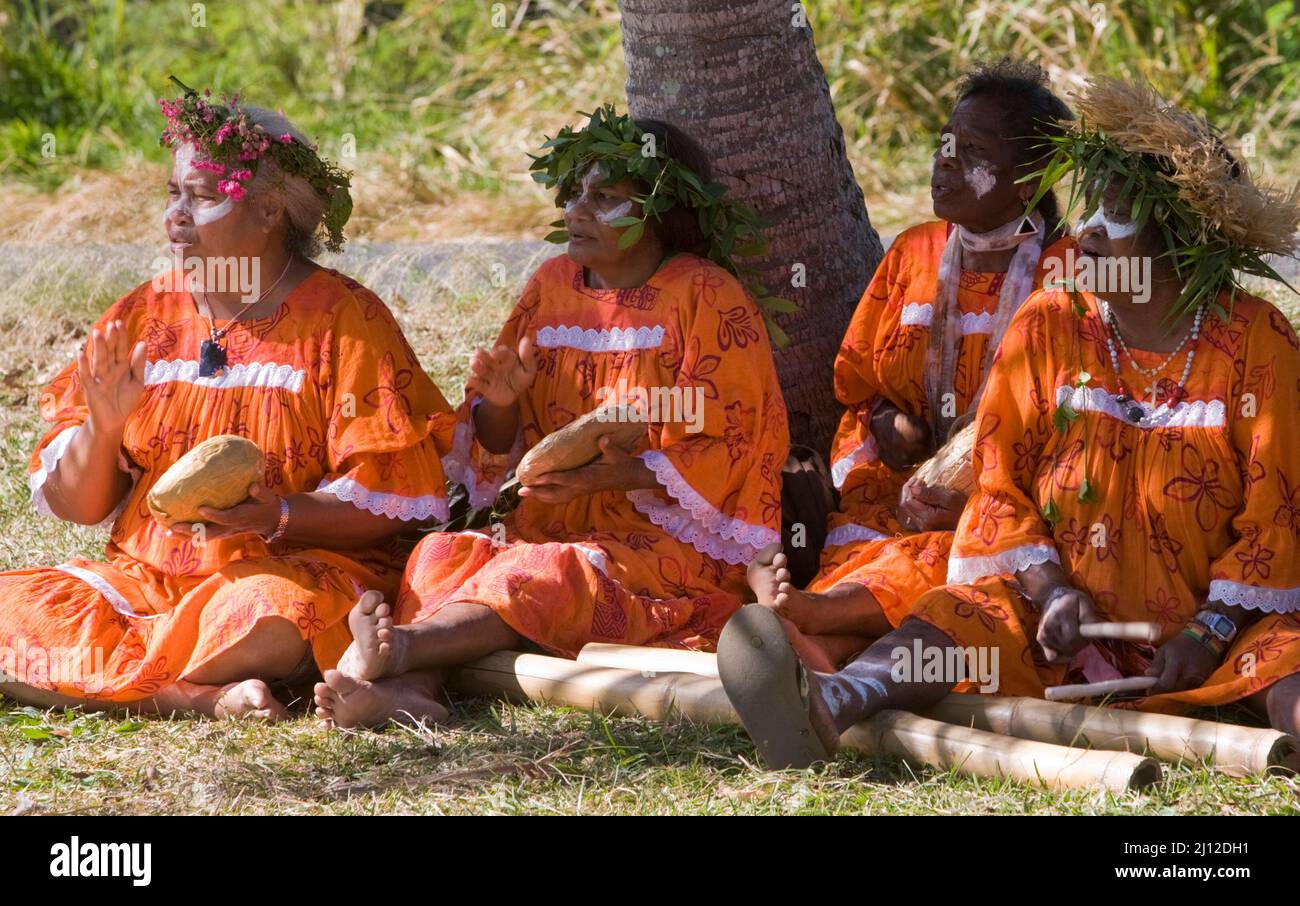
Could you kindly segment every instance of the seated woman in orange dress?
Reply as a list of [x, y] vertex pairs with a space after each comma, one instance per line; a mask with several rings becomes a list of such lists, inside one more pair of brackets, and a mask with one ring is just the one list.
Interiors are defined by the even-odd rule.
[[[162, 104], [174, 157], [164, 226], [180, 266], [125, 294], [98, 320], [77, 360], [62, 370], [41, 397], [41, 415], [51, 424], [29, 464], [32, 502], [39, 512], [79, 524], [112, 526], [103, 562], [81, 559], [0, 574], [0, 668], [3, 696], [38, 706], [117, 703], [144, 711], [280, 717], [286, 712], [267, 682], [308, 680], [336, 663], [350, 641], [345, 615], [368, 588], [395, 594], [404, 560], [394, 535], [406, 524], [447, 515], [446, 490], [438, 456], [449, 447], [455, 416], [423, 371], [386, 306], [367, 288], [310, 260], [324, 245], [337, 251], [351, 206], [347, 174], [321, 159], [301, 133], [277, 113], [187, 92]], [[168, 467], [204, 439], [227, 433], [254, 441], [265, 454], [264, 473], [243, 503], [226, 510], [207, 510], [205, 523], [165, 525], [151, 513], [146, 496]]]
[[[881, 709], [923, 710], [961, 682], [1004, 695], [1041, 696], [1049, 685], [1143, 677], [1152, 685], [1133, 707], [1162, 712], [1241, 701], [1282, 732], [1300, 733], [1300, 521], [1294, 453], [1300, 446], [1300, 341], [1279, 309], [1240, 290], [1235, 273], [1269, 274], [1265, 253], [1293, 254], [1300, 209], [1295, 196], [1256, 187], [1209, 126], [1146, 90], [1102, 79], [1079, 100], [1080, 124], [1059, 142], [1043, 179], [1075, 167], [1089, 202], [1079, 237], [1083, 258], [1073, 288], [1039, 291], [1020, 310], [1000, 348], [979, 413], [975, 466], [979, 487], [963, 514], [949, 562], [948, 585], [923, 595], [907, 620], [836, 674], [800, 670], [772, 612], [747, 607], [725, 630], [719, 648], [720, 673], [729, 694], [768, 763], [805, 764], [834, 752], [840, 731]], [[1085, 638], [1079, 626], [1100, 621], [1148, 621], [1160, 627], [1156, 644]], [[941, 679], [922, 674], [911, 652], [925, 660], [963, 665]]]
[[900, 623], [921, 594], [944, 583], [953, 532], [966, 498], [959, 490], [928, 486], [913, 472], [947, 436], [972, 418], [996, 344], [1017, 308], [1074, 247], [1074, 240], [1061, 234], [1055, 196], [1046, 193], [1027, 220], [1024, 210], [1035, 187], [1017, 179], [1033, 170], [1043, 153], [1041, 142], [1071, 115], [1037, 65], [1004, 60], [970, 71], [958, 85], [958, 99], [933, 159], [931, 192], [936, 220], [907, 229], [896, 238], [872, 279], [852, 319], [835, 364], [835, 395], [846, 408], [832, 447], [832, 477], [841, 494], [840, 511], [831, 515], [819, 572], [804, 591], [793, 586], [784, 554], [767, 549], [750, 569], [750, 580], [759, 600], [788, 620], [792, 642], [810, 668], [828, 672]]
[[731, 272], [728, 251], [758, 238], [752, 213], [724, 197], [696, 146], [675, 127], [619, 116], [606, 106], [581, 131], [563, 130], [533, 166], [563, 204], [568, 253], [547, 261], [530, 279], [492, 349], [476, 352], [447, 472], [480, 508], [492, 504], [507, 473], [536, 442], [603, 403], [650, 401], [640, 441], [628, 451], [606, 441], [599, 457], [585, 467], [528, 477], [518, 508], [488, 531], [433, 534], [423, 539], [410, 560], [395, 607], [364, 600], [349, 618], [356, 639], [341, 663], [316, 689], [321, 717], [339, 726], [378, 725], [399, 714], [436, 719], [444, 718], [438, 670], [529, 643], [570, 658], [591, 641], [713, 650], [722, 627], [746, 594], [745, 564], [780, 535], [780, 475], [789, 448], [786, 416], [762, 311]]

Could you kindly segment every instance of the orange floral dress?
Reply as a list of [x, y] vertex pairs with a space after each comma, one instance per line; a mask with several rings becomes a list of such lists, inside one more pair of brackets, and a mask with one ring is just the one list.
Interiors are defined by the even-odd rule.
[[[922, 596], [912, 615], [942, 629], [962, 646], [999, 646], [1000, 694], [1042, 696], [1044, 686], [1144, 674], [1155, 648], [1131, 642], [1094, 641], [1068, 665], [1048, 665], [1035, 639], [1039, 612], [1019, 593], [1014, 572], [1045, 561], [1059, 562], [1073, 584], [1091, 594], [1104, 620], [1157, 622], [1163, 644], [1208, 600], [1244, 607], [1258, 618], [1241, 631], [1218, 670], [1200, 688], [1141, 699], [1139, 708], [1164, 711], [1236, 701], [1300, 670], [1300, 473], [1293, 454], [1300, 446], [1300, 342], [1281, 311], [1261, 299], [1239, 294], [1228, 323], [1207, 314], [1185, 389], [1174, 405], [1143, 403], [1144, 418], [1135, 424], [1117, 400], [1119, 393], [1095, 299], [1081, 292], [1086, 314], [1076, 315], [1065, 292], [1040, 290], [1017, 313], [993, 367], [990, 391], [981, 402], [974, 460], [978, 485], [959, 526], [948, 567], [948, 585]], [[1147, 383], [1121, 355], [1124, 382], [1141, 399], [1148, 399]], [[1182, 356], [1164, 373], [1162, 400], [1168, 400], [1185, 361]], [[1141, 367], [1154, 368], [1166, 355], [1133, 350]]]
[[460, 411], [453, 451], [445, 462], [449, 478], [465, 485], [476, 508], [490, 506], [508, 472], [531, 445], [599, 404], [658, 389], [693, 401], [694, 417], [683, 407], [652, 407], [641, 458], [658, 478], [659, 489], [599, 492], [557, 505], [526, 497], [499, 527], [488, 531], [433, 534], [423, 539], [410, 559], [397, 607], [398, 623], [416, 623], [433, 618], [446, 605], [469, 602], [488, 606], [518, 633], [554, 654], [572, 657], [589, 641], [712, 650], [722, 627], [746, 594], [745, 568], [760, 547], [779, 541], [781, 471], [789, 448], [786, 416], [763, 319], [750, 297], [730, 274], [706, 259], [682, 253], [668, 259], [642, 287], [612, 290], [589, 288], [582, 268], [565, 254], [549, 260], [531, 278], [496, 342], [514, 348], [528, 334], [538, 347], [538, 377], [520, 399], [521, 429], [509, 455], [490, 455], [474, 439], [472, 394]]
[[[163, 292], [146, 283], [117, 301], [97, 323], [123, 320], [132, 342], [146, 341], [145, 392], [125, 428], [119, 463], [135, 480], [114, 514], [103, 562], [74, 558], [61, 565], [0, 572], [0, 650], [10, 654], [0, 669], [30, 685], [67, 695], [125, 702], [149, 697], [242, 640], [262, 618], [282, 617], [297, 626], [320, 668], [332, 667], [351, 640], [345, 617], [361, 591], [372, 588], [395, 594], [404, 562], [397, 540], [367, 549], [331, 550], [246, 535], [210, 539], [167, 531], [151, 517], [145, 496], [167, 468], [196, 444], [218, 434], [239, 434], [257, 443], [267, 456], [263, 482], [277, 493], [325, 492], [364, 510], [408, 522], [447, 517], [447, 497], [439, 456], [450, 447], [455, 415], [422, 369], [389, 310], [372, 292], [337, 272], [319, 269], [301, 283], [271, 317], [238, 322], [225, 337], [230, 367], [218, 376], [199, 376], [198, 349], [208, 330], [188, 292]], [[51, 425], [29, 462], [33, 505], [50, 516], [43, 485], [89, 415], [74, 361], [55, 378], [42, 396], [41, 414]]]
[[[847, 408], [832, 444], [831, 475], [841, 495], [840, 511], [831, 515], [819, 572], [807, 589], [823, 593], [845, 582], [867, 587], [892, 625], [897, 626], [923, 592], [944, 583], [952, 531], [908, 533], [896, 521], [901, 490], [914, 471], [895, 472], [880, 460], [869, 424], [877, 403], [886, 400], [911, 415], [929, 421], [930, 409], [925, 389], [926, 362], [939, 267], [952, 225], [942, 220], [911, 227], [896, 238], [869, 284], [847, 330], [834, 367], [835, 395]], [[957, 416], [966, 412], [983, 379], [983, 363], [1005, 274], [962, 271], [957, 296], [960, 341], [954, 374]], [[811, 668], [827, 672], [863, 648], [870, 639], [807, 636], [790, 624], [791, 641]], [[1039, 285], [1076, 243], [1064, 237], [1043, 250], [1035, 280]]]

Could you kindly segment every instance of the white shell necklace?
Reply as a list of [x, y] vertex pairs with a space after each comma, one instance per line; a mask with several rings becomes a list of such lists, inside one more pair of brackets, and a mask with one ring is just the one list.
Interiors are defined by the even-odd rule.
[[[1147, 427], [1154, 427], [1166, 423], [1172, 416], [1178, 400], [1191, 372], [1201, 325], [1206, 308], [1204, 303], [1196, 308], [1190, 332], [1163, 361], [1149, 369], [1139, 366], [1123, 339], [1117, 319], [1107, 301], [1101, 301], [1100, 306], [1103, 321], [1106, 327], [1106, 342], [1113, 370], [1119, 381], [1121, 393], [1117, 400], [1126, 419], [1131, 423]], [[1149, 390], [1152, 413], [1148, 415], [1144, 407], [1130, 393], [1123, 379], [1116, 341], [1134, 369], [1151, 381]], [[1189, 346], [1185, 366], [1169, 402], [1156, 407], [1159, 397], [1159, 385], [1156, 378], [1174, 362], [1183, 349]]]

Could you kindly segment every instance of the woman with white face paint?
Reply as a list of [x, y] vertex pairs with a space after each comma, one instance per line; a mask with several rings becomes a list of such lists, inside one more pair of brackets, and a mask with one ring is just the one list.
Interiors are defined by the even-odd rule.
[[944, 581], [952, 533], [967, 497], [957, 489], [928, 485], [913, 475], [918, 465], [973, 415], [998, 341], [1018, 306], [1074, 246], [1062, 233], [1051, 193], [1026, 217], [1033, 186], [1016, 180], [1033, 170], [1042, 151], [1036, 145], [1071, 113], [1052, 92], [1041, 68], [1005, 61], [972, 70], [959, 84], [957, 104], [941, 132], [933, 163], [931, 194], [936, 220], [907, 229], [894, 240], [855, 312], [835, 364], [835, 394], [847, 408], [831, 448], [831, 474], [840, 495], [839, 511], [831, 515], [819, 570], [810, 580], [792, 578], [785, 554], [766, 550], [749, 572], [756, 598], [781, 616], [800, 655], [814, 668], [828, 671], [898, 624], [922, 594]]
[[[528, 448], [603, 403], [634, 403], [637, 389], [651, 394], [639, 441], [628, 451], [606, 441], [594, 462], [572, 469], [525, 476], [519, 506], [489, 531], [427, 535], [412, 555], [393, 615], [362, 605], [353, 615], [356, 641], [337, 671], [328, 671], [315, 696], [320, 716], [339, 727], [380, 725], [397, 716], [444, 720], [439, 670], [502, 650], [533, 646], [570, 658], [590, 641], [712, 650], [724, 622], [742, 603], [746, 564], [761, 546], [780, 536], [780, 474], [788, 443], [785, 413], [762, 314], [733, 273], [713, 224], [740, 222], [741, 211], [724, 196], [702, 203], [692, 187], [709, 181], [707, 161], [689, 138], [667, 124], [632, 120], [604, 107], [586, 128], [557, 135], [535, 167], [558, 190], [568, 253], [549, 260], [532, 276], [492, 349], [475, 352], [448, 474], [465, 485], [476, 508], [492, 506], [503, 478]], [[623, 139], [611, 153], [610, 135]]]
[[[958, 527], [948, 562], [948, 583], [922, 596], [902, 624], [837, 672], [799, 672], [769, 613], [747, 609], [729, 623], [719, 647], [719, 674], [768, 763], [799, 764], [829, 756], [842, 730], [884, 709], [924, 711], [954, 688], [974, 692], [970, 662], [997, 656], [996, 694], [1041, 697], [1049, 687], [1129, 678], [1145, 684], [1130, 706], [1160, 713], [1241, 703], [1282, 733], [1300, 734], [1300, 498], [1294, 451], [1300, 447], [1300, 340], [1281, 310], [1241, 289], [1240, 273], [1268, 276], [1267, 255], [1296, 255], [1300, 192], [1259, 188], [1208, 123], [1170, 104], [1150, 89], [1099, 78], [1077, 99], [1080, 120], [1054, 142], [1043, 172], [1076, 179], [1090, 190], [1078, 246], [1087, 261], [1106, 266], [1106, 279], [1087, 278], [1084, 266], [1064, 286], [1039, 290], [1024, 303], [1001, 344], [977, 418], [976, 489]], [[1080, 627], [1098, 622], [1151, 622], [1159, 629], [1153, 642], [1095, 638]], [[966, 673], [896, 669], [898, 651], [961, 655]], [[1115, 265], [1145, 258], [1151, 269]]]
[[[72, 672], [43, 669], [29, 659], [5, 664], [4, 695], [34, 705], [117, 705], [143, 711], [277, 718], [286, 714], [271, 686], [308, 683], [336, 662], [350, 641], [346, 614], [365, 593], [393, 594], [403, 563], [392, 537], [406, 525], [446, 515], [446, 493], [438, 456], [449, 448], [452, 417], [383, 303], [363, 286], [312, 261], [323, 245], [338, 249], [349, 206], [347, 175], [319, 157], [302, 134], [280, 115], [189, 93], [162, 104], [174, 153], [163, 223], [178, 267], [123, 296], [94, 326], [84, 348], [41, 395], [41, 414], [52, 425], [30, 460], [33, 506], [46, 515], [113, 530], [102, 562], [76, 558], [58, 566], [0, 573], [0, 650], [60, 652], [80, 667]], [[265, 469], [244, 502], [225, 510], [205, 510], [202, 524], [167, 524], [146, 505], [148, 492], [169, 466], [202, 440], [227, 433], [254, 441], [265, 454]], [[232, 285], [234, 275], [251, 275], [252, 285]]]

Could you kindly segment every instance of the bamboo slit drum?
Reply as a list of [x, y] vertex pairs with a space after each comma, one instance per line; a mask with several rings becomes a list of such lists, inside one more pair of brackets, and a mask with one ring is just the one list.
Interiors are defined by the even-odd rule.
[[607, 436], [614, 445], [630, 453], [647, 437], [648, 423], [634, 407], [621, 404], [607, 404], [584, 414], [545, 437], [527, 451], [516, 469], [516, 476], [521, 484], [527, 485], [545, 473], [568, 471], [587, 465], [600, 456], [600, 439]]
[[[1084, 750], [1009, 737], [902, 712], [886, 711], [847, 731], [840, 741], [845, 749], [899, 758], [972, 776], [1001, 777], [1062, 789], [1106, 788], [1115, 792], [1142, 787], [1160, 780], [1160, 767], [1155, 760], [1126, 751]], [[735, 724], [739, 721], [718, 679], [685, 673], [670, 673], [649, 677], [638, 671], [599, 666], [565, 659], [503, 651], [451, 671], [450, 684], [461, 693], [547, 702], [609, 713], [635, 715], [661, 720], [675, 714], [710, 724]]]
[[[1146, 753], [1161, 761], [1176, 763], [1186, 761], [1203, 762], [1234, 776], [1260, 775], [1279, 768], [1300, 748], [1300, 741], [1280, 731], [1171, 715], [1049, 701], [1034, 698], [952, 693], [922, 716], [990, 732], [1055, 745]], [[589, 643], [578, 654], [579, 663], [656, 673], [673, 671], [717, 678], [717, 660], [714, 654], [682, 650], [599, 643]]]
[[1202, 720], [1173, 715], [1045, 701], [1041, 699], [955, 693], [925, 712], [926, 716], [987, 731], [1054, 744], [1147, 753], [1161, 761], [1176, 763], [1185, 761], [1203, 762], [1234, 776], [1260, 775], [1278, 768], [1298, 749], [1297, 740], [1281, 731]]
[[261, 478], [264, 467], [264, 454], [254, 442], [236, 435], [217, 435], [198, 444], [170, 466], [150, 490], [147, 496], [147, 503], [151, 511], [165, 523], [188, 522], [203, 522], [199, 508], [229, 509], [247, 499], [250, 485]]

